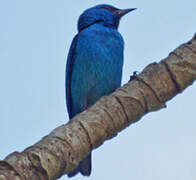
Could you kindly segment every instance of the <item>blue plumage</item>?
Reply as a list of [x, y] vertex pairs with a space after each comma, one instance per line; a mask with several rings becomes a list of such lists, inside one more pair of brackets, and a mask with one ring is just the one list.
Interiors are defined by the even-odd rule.
[[[98, 5], [85, 11], [80, 17], [78, 23], [78, 29], [79, 33], [74, 37], [68, 56], [66, 68], [66, 94], [67, 106], [70, 119], [77, 114], [83, 111], [95, 103], [102, 96], [112, 93], [116, 88], [120, 87], [121, 83], [123, 62], [123, 55], [124, 45], [123, 38], [117, 30], [120, 18], [125, 14], [133, 10], [131, 9], [120, 10], [110, 5]], [[73, 176], [79, 172], [83, 175], [89, 176], [91, 172], [91, 153], [85, 159], [81, 161], [78, 167], [68, 175], [69, 177]]]

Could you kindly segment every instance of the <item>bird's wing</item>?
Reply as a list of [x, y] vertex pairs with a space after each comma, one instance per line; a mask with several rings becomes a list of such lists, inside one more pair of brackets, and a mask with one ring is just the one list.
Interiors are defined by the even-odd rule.
[[[67, 107], [69, 115], [70, 120], [71, 119], [73, 115], [72, 112], [72, 105], [71, 88], [71, 81], [72, 73], [75, 57], [74, 58], [78, 39], [78, 35], [76, 35], [73, 40], [70, 48], [67, 60], [66, 69], [66, 97]], [[79, 172], [80, 172], [85, 176], [89, 176], [91, 172], [91, 154], [89, 154], [84, 160], [80, 162], [80, 164], [75, 170], [68, 174], [69, 177], [71, 177], [75, 175]]]
[[74, 58], [76, 46], [77, 45], [78, 35], [76, 35], [73, 40], [70, 48], [67, 60], [66, 69], [66, 84], [65, 82], [66, 90], [66, 99], [67, 107], [70, 120], [72, 117], [72, 106], [71, 89], [71, 81], [73, 66], [74, 62]]

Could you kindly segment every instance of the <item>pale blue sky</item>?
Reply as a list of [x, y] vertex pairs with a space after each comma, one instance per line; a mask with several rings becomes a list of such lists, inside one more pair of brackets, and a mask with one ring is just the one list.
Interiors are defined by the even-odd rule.
[[[0, 88], [0, 117], [1, 121], [0, 136], [0, 160], [13, 151], [20, 151], [36, 142], [42, 137], [50, 132], [56, 127], [68, 121], [64, 93], [64, 75], [66, 58], [71, 41], [76, 33], [76, 25], [78, 16], [87, 8], [102, 3], [112, 4], [120, 8], [138, 8], [138, 10], [126, 15], [121, 21], [119, 30], [125, 39], [125, 60], [123, 78], [123, 83], [127, 82], [132, 72], [136, 70], [140, 71], [151, 62], [158, 61], [167, 56], [169, 52], [192, 37], [196, 31], [196, 0], [182, 0], [164, 1], [150, 0], [146, 1], [138, 0], [118, 0], [114, 1], [110, 0], [101, 1], [95, 0], [72, 1], [60, 0], [56, 1], [52, 0], [8, 0], [0, 2]], [[106, 180], [110, 179], [115, 180], [123, 179], [146, 180], [196, 180], [196, 145], [195, 141], [196, 133], [195, 129], [196, 125], [195, 116], [196, 83], [168, 103], [166, 108], [160, 111], [148, 114], [139, 121], [128, 128], [93, 152], [93, 164], [92, 175], [88, 178], [83, 178], [79, 175], [72, 179]], [[68, 176], [64, 176], [60, 180], [66, 180]]]

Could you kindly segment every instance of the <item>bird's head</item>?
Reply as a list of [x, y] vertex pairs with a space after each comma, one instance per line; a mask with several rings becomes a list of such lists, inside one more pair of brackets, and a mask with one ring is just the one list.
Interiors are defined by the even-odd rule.
[[103, 5], [98, 5], [88, 9], [83, 12], [80, 16], [78, 22], [78, 30], [80, 31], [93, 24], [98, 23], [102, 23], [107, 26], [111, 26], [117, 29], [119, 24], [120, 18], [126, 14], [136, 9], [137, 8], [123, 9], [119, 9], [114, 7], [110, 5], [102, 4]]

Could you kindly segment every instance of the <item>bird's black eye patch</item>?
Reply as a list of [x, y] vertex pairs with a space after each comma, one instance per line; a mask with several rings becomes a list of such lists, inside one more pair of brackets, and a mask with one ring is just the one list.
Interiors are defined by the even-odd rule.
[[103, 6], [102, 8], [106, 9], [112, 12], [118, 10], [118, 9], [113, 7], [107, 6]]

